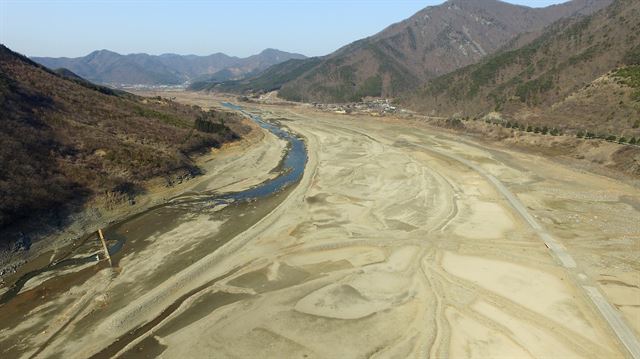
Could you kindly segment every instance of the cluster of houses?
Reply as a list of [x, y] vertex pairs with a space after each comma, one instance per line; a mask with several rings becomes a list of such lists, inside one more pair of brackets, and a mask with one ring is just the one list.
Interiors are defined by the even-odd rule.
[[335, 104], [313, 103], [312, 105], [317, 109], [327, 112], [332, 112], [340, 114], [367, 114], [377, 116], [381, 116], [387, 114], [394, 114], [400, 112], [405, 112], [405, 110], [399, 109], [396, 106], [392, 105], [389, 99], [370, 99], [362, 102], [339, 104]]

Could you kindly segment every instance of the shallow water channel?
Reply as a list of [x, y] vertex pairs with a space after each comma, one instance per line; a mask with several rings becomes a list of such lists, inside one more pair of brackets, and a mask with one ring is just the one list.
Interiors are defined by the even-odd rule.
[[[111, 225], [104, 230], [109, 244], [109, 252], [116, 264], [124, 256], [136, 250], [136, 244], [132, 242], [169, 229], [181, 220], [184, 216], [206, 211], [216, 207], [234, 205], [224, 211], [243, 212], [243, 204], [259, 199], [269, 202], [268, 198], [273, 197], [301, 179], [307, 160], [307, 154], [304, 142], [301, 138], [276, 124], [267, 122], [257, 115], [249, 113], [239, 106], [229, 103], [223, 103], [224, 106], [240, 112], [250, 117], [260, 126], [288, 143], [286, 152], [279, 167], [279, 175], [256, 186], [240, 192], [224, 193], [211, 192], [191, 193], [176, 197], [167, 203], [156, 206]], [[90, 249], [82, 249], [83, 245], [77, 246], [61, 258], [56, 259], [41, 267], [22, 274], [0, 298], [0, 306], [7, 303], [17, 296], [29, 280], [46, 273], [70, 268], [98, 261], [103, 254], [95, 251], [96, 234], [92, 233], [84, 237], [80, 242], [88, 244]], [[216, 244], [206, 247], [213, 251], [230, 239], [246, 226], [238, 226], [238, 228], [230, 228], [213, 240]], [[251, 221], [251, 216], [247, 216], [246, 222]], [[51, 252], [42, 255], [51, 257]], [[257, 212], [254, 217], [262, 214]]]

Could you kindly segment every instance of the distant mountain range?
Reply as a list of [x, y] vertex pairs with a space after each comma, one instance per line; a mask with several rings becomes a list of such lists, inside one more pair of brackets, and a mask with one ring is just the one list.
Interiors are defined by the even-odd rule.
[[209, 80], [222, 81], [241, 78], [251, 74], [255, 74], [276, 64], [292, 59], [305, 59], [304, 55], [286, 52], [273, 49], [267, 49], [258, 54], [243, 58], [233, 57], [222, 53], [218, 53], [207, 56], [167, 54], [160, 55], [136, 54], [123, 55], [107, 50], [101, 50], [95, 51], [84, 57], [70, 58], [32, 57], [33, 60], [51, 69], [65, 68], [90, 81], [103, 84], [116, 85], [177, 85], [199, 80]]
[[352, 43], [325, 57], [292, 62], [293, 66], [286, 64], [249, 79], [222, 83], [199, 84], [198, 88], [226, 91], [267, 90], [280, 89], [280, 96], [290, 100], [328, 102], [343, 102], [354, 101], [366, 96], [380, 96], [391, 97], [416, 88], [428, 80], [474, 63], [506, 46], [516, 36], [523, 33], [538, 31], [564, 17], [590, 14], [610, 4], [612, 0], [576, 0], [544, 8], [532, 8], [515, 5], [495, 0], [450, 0], [440, 5], [427, 7], [406, 20], [390, 26], [378, 34]]

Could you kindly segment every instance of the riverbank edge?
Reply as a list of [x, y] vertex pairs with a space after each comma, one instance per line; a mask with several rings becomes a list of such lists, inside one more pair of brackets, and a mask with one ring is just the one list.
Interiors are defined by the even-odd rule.
[[[161, 205], [193, 189], [198, 183], [215, 174], [206, 172], [177, 182], [173, 181], [173, 185], [167, 186], [167, 176], [161, 176], [150, 179], [143, 184], [144, 192], [136, 197], [134, 202], [124, 201], [114, 204], [103, 194], [93, 196], [83, 207], [83, 209], [70, 215], [66, 224], [60, 229], [53, 225], [39, 233], [32, 233], [36, 238], [28, 248], [17, 248], [5, 250], [0, 249], [0, 288], [5, 287], [11, 283], [5, 283], [4, 279], [17, 273], [24, 266], [35, 258], [49, 251], [55, 251], [73, 244], [98, 230], [123, 219], [143, 212], [155, 206]], [[219, 149], [212, 148], [211, 151], [193, 158], [194, 164], [200, 168], [204, 164], [220, 154], [227, 154], [238, 151], [243, 152], [266, 141], [266, 131], [261, 128], [249, 118], [245, 117], [242, 124], [252, 128], [249, 133], [237, 141], [223, 144]], [[180, 174], [175, 173], [171, 175], [172, 180]], [[279, 171], [277, 166], [271, 171]], [[281, 157], [279, 164], [283, 161]]]

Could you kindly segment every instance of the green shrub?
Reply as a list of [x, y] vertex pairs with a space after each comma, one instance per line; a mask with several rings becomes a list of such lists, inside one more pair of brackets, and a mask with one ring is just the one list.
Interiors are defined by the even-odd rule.
[[178, 116], [169, 113], [157, 111], [149, 108], [150, 107], [135, 106], [134, 109], [137, 114], [142, 117], [150, 119], [156, 119], [169, 125], [175, 126], [181, 128], [188, 128], [189, 126], [187, 122], [182, 118]]
[[549, 74], [546, 74], [538, 78], [524, 83], [520, 85], [516, 88], [516, 96], [520, 98], [521, 102], [535, 104], [538, 102], [536, 98], [538, 94], [543, 93], [552, 89], [554, 85], [553, 77]]
[[624, 61], [629, 65], [640, 65], [640, 45], [637, 46], [629, 50], [625, 55]]
[[339, 68], [338, 72], [340, 77], [343, 81], [350, 82], [354, 82], [355, 80], [355, 70], [356, 69], [351, 66], [344, 66], [340, 68]]
[[606, 137], [607, 142], [608, 141], [615, 142], [617, 138], [617, 137], [613, 135], [610, 135]]
[[215, 123], [208, 120], [204, 118], [200, 117], [195, 120], [194, 127], [199, 131], [207, 133], [225, 133], [228, 129], [226, 126], [220, 123]]
[[372, 96], [373, 97], [377, 97], [382, 95], [382, 80], [380, 76], [373, 76], [366, 79], [362, 84], [358, 90], [356, 96], [359, 100], [364, 97]]
[[631, 95], [632, 100], [636, 101], [640, 101], [640, 65], [634, 65], [621, 68], [615, 71], [613, 76], [620, 80], [620, 82], [636, 90]]

